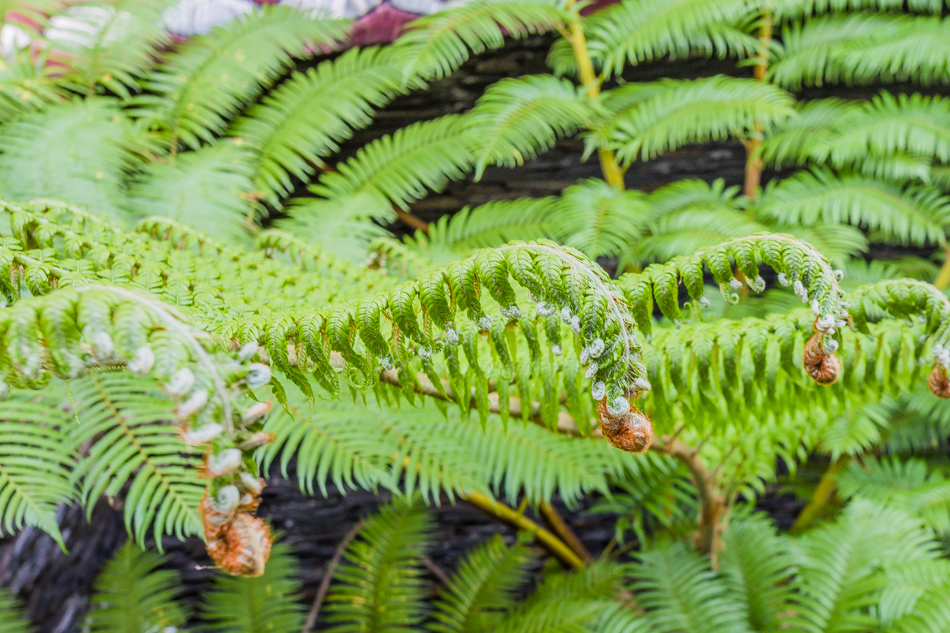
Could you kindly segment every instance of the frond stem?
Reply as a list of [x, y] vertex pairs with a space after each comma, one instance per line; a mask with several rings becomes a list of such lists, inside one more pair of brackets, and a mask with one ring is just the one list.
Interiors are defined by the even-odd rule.
[[851, 456], [846, 454], [841, 456], [830, 465], [824, 473], [809, 502], [803, 509], [792, 526], [792, 532], [797, 533], [805, 529], [815, 518], [818, 514], [829, 502], [834, 494], [838, 477], [851, 461]]
[[575, 533], [565, 521], [558, 511], [549, 502], [542, 502], [539, 507], [540, 512], [545, 519], [554, 531], [585, 563], [589, 563], [593, 559], [590, 553]]
[[553, 533], [499, 501], [494, 500], [479, 492], [471, 492], [464, 497], [467, 501], [478, 508], [530, 534], [553, 555], [559, 559], [565, 566], [575, 569], [584, 568], [585, 562], [571, 548]]
[[[579, 16], [569, 26], [566, 39], [571, 46], [578, 66], [578, 75], [583, 86], [587, 87], [587, 94], [589, 98], [594, 99], [600, 95], [600, 81], [594, 69], [587, 45], [586, 38]], [[616, 189], [621, 191], [625, 190], [624, 175], [622, 170], [614, 155], [610, 150], [604, 148], [597, 150], [605, 180]], [[572, 8], [576, 5], [576, 0], [569, 0], [566, 6], [567, 10]]]
[[658, 448], [684, 465], [690, 473], [696, 487], [700, 505], [696, 543], [697, 549], [710, 555], [713, 568], [718, 568], [718, 554], [723, 545], [721, 537], [725, 518], [728, 510], [723, 496], [716, 488], [712, 475], [699, 457], [696, 449], [679, 440], [670, 440], [666, 438]]
[[347, 533], [336, 549], [326, 568], [324, 573], [312, 606], [308, 614], [303, 627], [300, 633], [310, 633], [316, 622], [320, 610], [328, 592], [331, 581], [341, 561], [346, 549], [350, 543], [357, 535], [362, 527], [362, 521], [358, 521]]
[[[747, 151], [747, 162], [745, 172], [743, 192], [750, 200], [755, 200], [761, 181], [763, 166], [762, 158], [755, 154], [763, 142], [761, 138], [753, 138], [744, 143]], [[761, 82], [765, 81], [768, 68], [768, 48], [773, 36], [773, 15], [766, 3], [762, 13], [759, 34], [759, 50], [755, 56], [754, 79]], [[763, 128], [756, 122], [755, 130], [760, 136]]]

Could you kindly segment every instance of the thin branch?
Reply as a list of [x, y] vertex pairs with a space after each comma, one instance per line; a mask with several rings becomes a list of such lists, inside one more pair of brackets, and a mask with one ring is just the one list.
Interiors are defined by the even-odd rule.
[[362, 526], [362, 521], [356, 523], [344, 537], [338, 546], [328, 564], [320, 584], [312, 606], [308, 614], [301, 633], [309, 633], [315, 624], [321, 607], [328, 592], [331, 581], [348, 545], [356, 537]]
[[577, 555], [586, 563], [590, 563], [592, 559], [592, 555], [554, 507], [547, 502], [542, 502], [539, 508], [542, 515], [552, 528], [563, 541], [568, 544]]
[[449, 583], [450, 579], [444, 570], [443, 570], [431, 560], [428, 556], [422, 555], [420, 559], [426, 569], [436, 577], [442, 585], [446, 585]]
[[530, 534], [553, 555], [559, 559], [565, 566], [577, 569], [584, 567], [584, 561], [565, 543], [553, 533], [499, 501], [494, 500], [479, 492], [472, 492], [465, 496], [466, 501], [488, 513]]
[[397, 218], [405, 224], [424, 233], [428, 234], [429, 230], [429, 224], [416, 216], [406, 211], [396, 208], [394, 208]]
[[659, 449], [684, 464], [690, 473], [696, 487], [700, 506], [696, 539], [697, 548], [701, 551], [710, 554], [713, 567], [718, 567], [718, 553], [722, 546], [721, 537], [726, 510], [725, 500], [716, 488], [711, 474], [699, 458], [697, 450], [681, 441], [665, 439]]

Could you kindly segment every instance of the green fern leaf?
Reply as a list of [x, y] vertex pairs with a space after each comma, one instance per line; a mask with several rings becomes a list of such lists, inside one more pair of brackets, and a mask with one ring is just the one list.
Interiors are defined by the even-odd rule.
[[264, 8], [216, 29], [209, 34], [192, 39], [168, 56], [163, 64], [148, 76], [144, 87], [149, 93], [134, 98], [131, 102], [133, 114], [169, 137], [169, 149], [175, 152], [179, 141], [194, 150], [203, 142], [210, 142], [242, 108], [256, 97], [262, 87], [270, 84], [292, 63], [292, 57], [304, 55], [307, 46], [327, 45], [344, 38], [343, 22], [314, 19], [309, 13], [287, 5]]
[[10, 535], [22, 529], [24, 525], [36, 526], [48, 534], [65, 550], [65, 546], [58, 525], [56, 510], [59, 505], [76, 499], [77, 495], [71, 474], [78, 460], [77, 446], [63, 430], [65, 414], [52, 403], [37, 401], [25, 394], [20, 394], [3, 403], [0, 414], [0, 528], [4, 534]]
[[97, 84], [126, 99], [137, 89], [140, 77], [153, 63], [153, 53], [170, 42], [162, 20], [163, 11], [173, 4], [171, 0], [98, 0], [94, 2], [84, 2], [81, 7], [72, 7], [62, 14], [52, 18], [50, 27], [45, 34], [53, 48], [63, 52], [53, 57], [66, 67], [65, 80], [76, 87], [77, 91], [93, 94]]
[[495, 628], [503, 621], [503, 612], [509, 610], [516, 602], [512, 593], [527, 580], [527, 567], [533, 558], [529, 549], [520, 543], [509, 548], [497, 533], [492, 540], [468, 553], [441, 594], [432, 616], [437, 622], [427, 628], [434, 633], [477, 633]]
[[634, 191], [620, 192], [601, 180], [592, 179], [564, 190], [555, 212], [558, 219], [558, 239], [563, 243], [578, 249], [592, 259], [607, 256], [615, 256], [640, 240], [654, 214], [644, 195]]
[[603, 68], [606, 76], [619, 75], [627, 64], [634, 65], [659, 59], [668, 56], [672, 59], [682, 58], [696, 52], [709, 56], [715, 54], [722, 58], [731, 55], [745, 57], [753, 55], [757, 48], [756, 39], [743, 28], [754, 14], [752, 5], [741, 0], [677, 0], [670, 2], [659, 0], [628, 0], [596, 13], [585, 21], [585, 32], [588, 36], [591, 54]]
[[30, 623], [22, 612], [19, 604], [15, 597], [5, 589], [0, 589], [0, 633], [30, 633], [34, 630]]
[[593, 126], [598, 113], [591, 101], [570, 82], [545, 75], [535, 75], [511, 79], [505, 79], [489, 87], [470, 113], [465, 116], [465, 122], [476, 165], [476, 179], [481, 177], [486, 166], [493, 164], [509, 167], [515, 167], [551, 148], [558, 139]]
[[112, 99], [98, 98], [49, 107], [39, 112], [28, 114], [0, 129], [0, 143], [5, 148], [0, 157], [0, 194], [11, 200], [23, 200], [35, 198], [54, 198], [92, 208], [110, 219], [122, 221], [127, 218], [124, 178], [126, 170], [135, 165], [132, 151], [141, 144]]
[[138, 543], [144, 543], [150, 529], [157, 542], [164, 533], [180, 537], [203, 533], [197, 510], [207, 485], [198, 478], [199, 456], [189, 455], [177, 429], [167, 422], [170, 414], [169, 399], [154, 393], [154, 383], [126, 375], [93, 377], [75, 383], [71, 386], [78, 406], [76, 413], [79, 423], [70, 428], [76, 443], [94, 440], [79, 470], [83, 480], [82, 493], [90, 513], [96, 500], [102, 495], [118, 496], [128, 481], [130, 485], [125, 495], [124, 519], [127, 528]]
[[730, 593], [724, 581], [716, 577], [703, 557], [686, 549], [680, 543], [639, 554], [637, 562], [630, 571], [633, 581], [630, 586], [638, 598], [638, 604], [646, 611], [642, 617], [649, 623], [649, 630], [659, 633], [677, 633], [684, 631], [699, 633], [713, 633], [726, 630], [737, 633], [752, 631], [745, 617], [740, 596]]
[[397, 96], [417, 87], [418, 83], [404, 84], [401, 76], [402, 68], [386, 51], [376, 48], [350, 50], [334, 60], [324, 62], [304, 73], [296, 73], [270, 93], [232, 126], [229, 133], [259, 152], [259, 163], [255, 180], [257, 188], [269, 203], [277, 206], [279, 199], [294, 191], [293, 178], [307, 180], [314, 172], [314, 165], [320, 166], [324, 157], [339, 150], [339, 142], [350, 138], [355, 130], [365, 127], [371, 122], [374, 109], [384, 106]]
[[798, 172], [788, 179], [770, 182], [754, 209], [757, 217], [785, 223], [810, 226], [820, 221], [826, 224], [847, 223], [876, 231], [875, 235], [891, 243], [922, 245], [929, 243], [943, 244], [950, 215], [950, 200], [935, 190], [918, 187], [903, 189], [882, 181], [855, 175], [837, 176], [828, 171]]
[[708, 78], [689, 81], [665, 80], [659, 83], [662, 88], [629, 109], [620, 111], [594, 134], [591, 143], [604, 146], [616, 152], [618, 158], [626, 165], [639, 158], [645, 161], [684, 144], [724, 139], [732, 136], [750, 137], [758, 134], [756, 125], [767, 131], [794, 115], [793, 100], [789, 94], [768, 84], [751, 80], [715, 76]]
[[212, 590], [205, 594], [201, 612], [201, 619], [208, 624], [200, 630], [210, 633], [298, 633], [304, 624], [304, 609], [297, 599], [301, 588], [297, 566], [289, 545], [279, 542], [273, 546], [264, 575], [252, 578], [217, 575]]
[[100, 571], [95, 583], [92, 605], [87, 617], [87, 626], [95, 633], [147, 633], [185, 626], [187, 616], [178, 601], [180, 590], [180, 578], [174, 570], [160, 569], [165, 560], [152, 552], [141, 550], [128, 541]]
[[229, 237], [239, 240], [247, 235], [244, 223], [252, 208], [249, 194], [253, 187], [253, 154], [230, 143], [222, 142], [214, 146], [180, 154], [170, 162], [148, 165], [131, 187], [131, 206], [139, 217], [158, 216], [181, 222], [214, 236]]
[[563, 0], [481, 0], [463, 6], [453, 7], [413, 21], [391, 50], [393, 57], [404, 69], [404, 77], [408, 78], [417, 76], [427, 79], [440, 79], [451, 74], [472, 55], [503, 46], [506, 35], [515, 39], [559, 28], [577, 19], [576, 14], [568, 8]]
[[405, 501], [400, 501], [386, 507], [365, 522], [358, 539], [347, 548], [344, 563], [339, 567], [327, 598], [327, 623], [332, 625], [329, 630], [335, 633], [409, 633], [421, 622], [423, 613], [421, 566], [419, 558], [425, 551], [432, 521], [424, 510]]

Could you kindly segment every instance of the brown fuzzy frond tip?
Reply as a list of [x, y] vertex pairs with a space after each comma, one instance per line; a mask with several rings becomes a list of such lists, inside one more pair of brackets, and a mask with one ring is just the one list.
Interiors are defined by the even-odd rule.
[[825, 348], [824, 337], [821, 333], [816, 333], [809, 338], [804, 347], [803, 358], [803, 366], [810, 378], [820, 385], [831, 385], [837, 382], [841, 376], [841, 363], [839, 358]]
[[652, 445], [654, 431], [651, 421], [634, 407], [630, 407], [627, 412], [617, 415], [611, 414], [605, 398], [599, 401], [597, 408], [602, 433], [611, 445], [625, 451], [640, 455], [646, 453]]
[[215, 501], [206, 493], [200, 506], [208, 554], [219, 568], [232, 575], [255, 577], [263, 574], [273, 543], [273, 539], [270, 529], [262, 519], [251, 515], [246, 503], [231, 503], [226, 494], [220, 493]]
[[950, 379], [947, 368], [942, 365], [937, 363], [933, 368], [928, 377], [928, 387], [932, 394], [940, 398], [950, 398]]

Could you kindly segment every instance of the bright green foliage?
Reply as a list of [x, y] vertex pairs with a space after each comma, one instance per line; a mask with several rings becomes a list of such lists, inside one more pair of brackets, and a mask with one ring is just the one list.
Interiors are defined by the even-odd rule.
[[[582, 16], [582, 4], [553, 0], [475, 1], [416, 21], [392, 46], [347, 51], [290, 73], [294, 58], [335, 49], [346, 27], [287, 6], [268, 7], [168, 50], [158, 19], [164, 0], [90, 2], [90, 36], [67, 46], [71, 66], [56, 74], [24, 49], [0, 69], [0, 381], [0, 529], [5, 535], [33, 525], [60, 541], [57, 507], [122, 495], [126, 527], [137, 542], [202, 534], [200, 499], [221, 507], [238, 483], [255, 489], [259, 472], [294, 467], [304, 492], [356, 488], [391, 492], [398, 500], [368, 521], [335, 575], [322, 618], [338, 631], [732, 632], [943, 631], [950, 629], [950, 569], [933, 537], [950, 531], [945, 453], [950, 407], [922, 386], [940, 393], [950, 359], [950, 299], [927, 281], [944, 282], [950, 183], [950, 100], [913, 93], [915, 86], [947, 83], [946, 7], [936, 0], [627, 0]], [[523, 522], [557, 500], [617, 514], [616, 545], [634, 550], [632, 564], [612, 545], [574, 574], [547, 569], [536, 586], [526, 587], [535, 551], [495, 539], [471, 552], [445, 586], [431, 588], [422, 569], [433, 525], [415, 499], [429, 505], [479, 499], [523, 508]], [[551, 32], [550, 73], [508, 78], [487, 87], [472, 109], [413, 124], [340, 156], [340, 148], [394, 99], [449, 75], [476, 54], [540, 32]], [[491, 201], [441, 218], [409, 238], [396, 239], [389, 226], [429, 194], [499, 167], [517, 168], [572, 137], [600, 160], [605, 178], [573, 183], [554, 196]], [[298, 579], [285, 548], [278, 546], [262, 578], [221, 580], [203, 602], [203, 622], [213, 631], [301, 630]], [[628, 166], [692, 144], [732, 139], [748, 149], [747, 187], [683, 180], [647, 192], [623, 189]], [[836, 461], [838, 494], [814, 513], [831, 521], [814, 527], [804, 512], [793, 537], [735, 507], [740, 498], [754, 503], [782, 469], [795, 490], [810, 492], [806, 463], [818, 452]], [[663, 74], [629, 67], [692, 55], [740, 58], [735, 76], [628, 81]], [[653, 452], [636, 458], [601, 441], [615, 419], [634, 426], [631, 405], [652, 419]], [[896, 83], [867, 102], [797, 97], [805, 86]], [[126, 550], [127, 585], [171, 586], [155, 559]], [[110, 604], [132, 604], [130, 589], [115, 582]], [[55, 30], [36, 36], [37, 50], [65, 41]], [[553, 550], [556, 528], [533, 536]], [[153, 591], [175, 613], [173, 595]], [[772, 179], [760, 184], [758, 158]], [[132, 29], [117, 29], [126, 8]], [[42, 1], [31, 12], [61, 10]]]
[[96, 579], [95, 592], [87, 622], [90, 629], [96, 633], [146, 633], [184, 625], [187, 615], [177, 602], [179, 590], [179, 577], [175, 571], [160, 569], [163, 559], [152, 552], [144, 552], [129, 541], [104, 566]]
[[204, 603], [201, 608], [201, 619], [208, 624], [200, 630], [210, 633], [288, 633], [300, 631], [304, 620], [304, 610], [297, 598], [300, 588], [297, 564], [288, 545], [279, 542], [275, 544], [265, 572], [261, 577], [245, 578], [220, 575], [216, 577], [213, 588], [204, 595]]
[[23, 617], [17, 599], [4, 589], [0, 589], [0, 626], [0, 633], [30, 633], [33, 629], [27, 620]]

